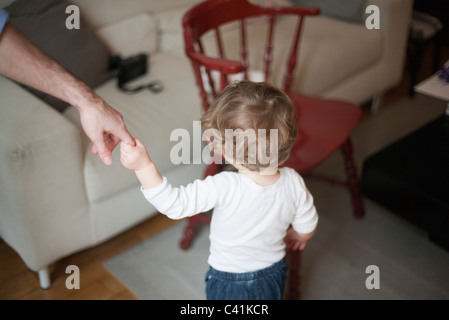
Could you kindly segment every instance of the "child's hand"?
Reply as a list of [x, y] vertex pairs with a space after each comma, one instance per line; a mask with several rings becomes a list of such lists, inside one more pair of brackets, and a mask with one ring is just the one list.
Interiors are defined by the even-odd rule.
[[297, 250], [303, 250], [305, 247], [307, 242], [310, 238], [310, 236], [297, 233], [294, 229], [290, 227], [284, 239], [284, 241], [289, 249], [296, 251]]
[[145, 147], [139, 139], [135, 138], [136, 145], [134, 146], [121, 142], [120, 149], [120, 160], [123, 166], [128, 169], [133, 170], [141, 170], [145, 167], [152, 164], [152, 160], [151, 160]]
[[136, 145], [134, 146], [127, 144], [122, 142], [120, 146], [120, 160], [124, 167], [131, 170], [134, 170], [137, 177], [141, 183], [142, 187], [146, 189], [155, 187], [159, 185], [163, 182], [163, 178], [158, 171], [155, 165], [149, 156], [147, 151], [145, 147], [139, 139], [135, 138]]

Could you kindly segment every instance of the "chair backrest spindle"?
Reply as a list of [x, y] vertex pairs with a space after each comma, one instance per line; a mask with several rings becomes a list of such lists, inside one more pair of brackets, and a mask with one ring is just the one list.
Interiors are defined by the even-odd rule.
[[295, 69], [297, 62], [298, 58], [298, 54], [300, 34], [302, 29], [303, 18], [304, 17], [300, 16], [298, 18], [298, 22], [294, 38], [293, 38], [291, 50], [289, 58], [287, 62], [287, 70], [286, 75], [284, 81], [283, 89], [286, 93], [290, 91], [293, 80], [293, 73]]
[[274, 30], [274, 26], [276, 19], [276, 15], [271, 15], [270, 18], [269, 26], [266, 43], [265, 47], [264, 62], [264, 81], [269, 81], [270, 75], [270, 68], [272, 59], [273, 39]]
[[240, 49], [241, 57], [241, 61], [243, 69], [244, 75], [244, 79], [248, 79], [248, 72], [247, 74], [248, 68], [248, 61], [247, 56], [248, 52], [247, 47], [246, 26], [246, 20], [241, 18], [240, 23], [240, 33], [241, 45]]
[[[203, 67], [203, 71], [200, 64], [193, 68], [197, 68], [196, 73], [197, 81], [199, 84], [201, 100], [202, 100], [203, 108], [207, 108], [208, 104], [209, 104], [208, 99], [208, 95], [204, 86], [203, 75], [203, 73], [206, 78], [205, 80], [208, 84], [210, 89], [213, 96], [216, 96], [216, 93], [215, 84], [212, 77], [209, 69]], [[198, 38], [196, 43], [198, 47], [198, 49], [201, 54], [205, 54], [204, 47], [202, 43], [201, 38]]]

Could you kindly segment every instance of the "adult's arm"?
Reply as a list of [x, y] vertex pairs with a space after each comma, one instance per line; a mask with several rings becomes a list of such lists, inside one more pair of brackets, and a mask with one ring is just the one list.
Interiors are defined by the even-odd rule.
[[128, 131], [120, 113], [109, 105], [89, 87], [59, 64], [45, 54], [34, 45], [10, 23], [6, 22], [0, 37], [0, 74], [11, 79], [52, 95], [72, 105], [78, 110], [84, 131], [93, 143], [92, 152], [99, 155], [103, 162], [108, 165], [112, 163], [112, 151], [120, 141], [134, 145], [134, 140]]

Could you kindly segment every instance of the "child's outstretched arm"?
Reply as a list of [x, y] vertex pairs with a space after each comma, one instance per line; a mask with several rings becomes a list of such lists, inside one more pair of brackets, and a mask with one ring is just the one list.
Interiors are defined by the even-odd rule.
[[147, 189], [155, 187], [159, 185], [163, 182], [163, 177], [162, 177], [153, 161], [151, 159], [145, 147], [139, 139], [135, 138], [136, 145], [134, 146], [122, 142], [120, 146], [120, 160], [123, 166], [128, 169], [134, 170], [137, 177], [141, 184], [144, 189]]

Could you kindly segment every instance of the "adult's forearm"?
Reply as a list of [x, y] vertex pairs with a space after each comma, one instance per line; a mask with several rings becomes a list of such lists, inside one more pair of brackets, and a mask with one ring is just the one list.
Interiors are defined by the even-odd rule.
[[13, 80], [37, 89], [60, 99], [75, 107], [79, 112], [82, 126], [86, 134], [93, 142], [92, 153], [97, 154], [105, 164], [112, 164], [112, 151], [119, 142], [123, 141], [134, 146], [134, 140], [128, 131], [124, 122], [122, 114], [110, 106], [82, 81], [77, 78], [62, 66], [44, 53], [35, 46], [11, 24], [7, 22], [0, 36], [0, 74]]
[[54, 60], [45, 54], [35, 46], [11, 24], [7, 23], [0, 37], [0, 74], [13, 80], [29, 86], [52, 95], [74, 106], [80, 111], [86, 106], [97, 103], [101, 100], [87, 85], [78, 79]]

